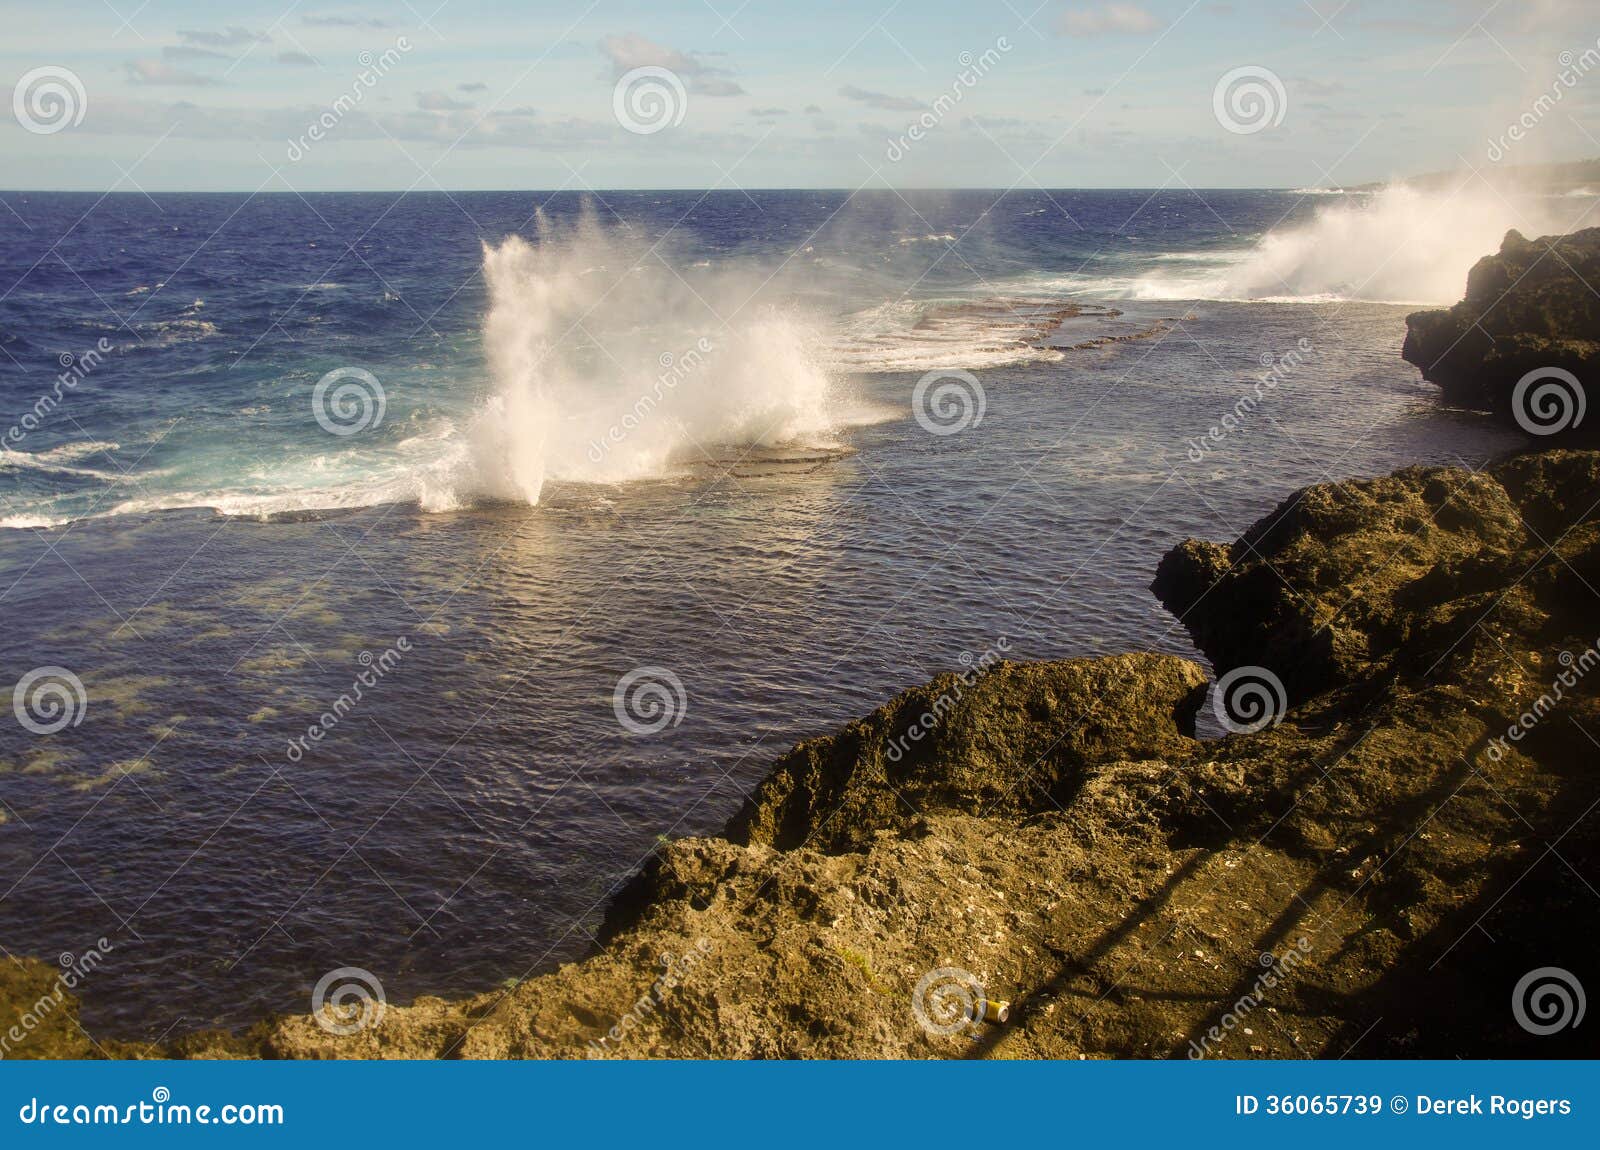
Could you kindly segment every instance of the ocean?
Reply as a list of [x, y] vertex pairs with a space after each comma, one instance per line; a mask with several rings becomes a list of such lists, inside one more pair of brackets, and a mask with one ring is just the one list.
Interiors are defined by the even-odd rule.
[[391, 1001], [482, 991], [577, 958], [591, 947], [608, 899], [666, 837], [715, 833], [780, 753], [935, 675], [993, 658], [1052, 659], [1139, 649], [1200, 656], [1147, 589], [1161, 553], [1188, 536], [1230, 541], [1296, 488], [1420, 462], [1477, 466], [1514, 442], [1480, 416], [1445, 409], [1398, 352], [1409, 310], [1458, 298], [1468, 266], [1513, 223], [1553, 231], [1591, 202], [1485, 203], [1446, 212], [1424, 192], [1348, 194], [1161, 191], [456, 193], [275, 195], [0, 194], [0, 680], [15, 704], [0, 726], [0, 942], [8, 953], [71, 958], [107, 939], [113, 952], [80, 992], [91, 1030], [150, 1038], [308, 1008], [313, 985], [337, 966], [372, 971]]

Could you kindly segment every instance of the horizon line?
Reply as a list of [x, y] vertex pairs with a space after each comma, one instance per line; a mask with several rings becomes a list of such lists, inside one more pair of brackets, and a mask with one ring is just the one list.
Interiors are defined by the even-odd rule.
[[503, 194], [586, 195], [692, 192], [696, 193], [738, 195], [779, 192], [836, 192], [847, 193], [992, 192], [1004, 195], [1094, 191], [1159, 192], [1240, 192], [1247, 191], [1292, 193], [1300, 191], [1338, 192], [1377, 189], [1395, 181], [1367, 181], [1345, 187], [1277, 186], [1239, 185], [1235, 186], [1173, 187], [1162, 185], [1078, 185], [1024, 189], [966, 185], [859, 188], [819, 186], [785, 186], [734, 188], [708, 188], [701, 186], [662, 187], [558, 188], [477, 188], [437, 189], [351, 188], [298, 190], [294, 189], [163, 189], [151, 191], [140, 189], [54, 188], [0, 189], [0, 195], [118, 195], [141, 196], [170, 195], [368, 195], [377, 194], [428, 195]]

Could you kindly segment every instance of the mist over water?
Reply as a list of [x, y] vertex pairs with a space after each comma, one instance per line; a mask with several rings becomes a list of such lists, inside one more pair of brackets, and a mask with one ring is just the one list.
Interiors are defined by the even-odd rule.
[[473, 428], [473, 471], [481, 494], [537, 504], [545, 479], [611, 483], [668, 474], [684, 461], [729, 447], [797, 442], [826, 444], [846, 421], [837, 388], [817, 359], [825, 342], [823, 325], [794, 307], [762, 302], [759, 268], [742, 262], [679, 271], [659, 248], [587, 212], [568, 228], [553, 224], [541, 211], [534, 243], [515, 235], [484, 247], [484, 270], [490, 298], [483, 335], [493, 391]]
[[1499, 247], [1508, 229], [1516, 228], [1529, 237], [1568, 230], [1598, 202], [1593, 199], [1529, 195], [1492, 187], [1480, 181], [1447, 190], [1426, 190], [1398, 184], [1370, 194], [1352, 193], [1328, 197], [1309, 220], [1275, 227], [1252, 246], [1223, 254], [1208, 269], [1174, 272], [1164, 268], [1139, 278], [1127, 292], [1134, 299], [1276, 300], [1313, 301], [1358, 300], [1411, 304], [1450, 304], [1461, 297], [1471, 265]]
[[[1445, 303], [1459, 299], [1469, 267], [1515, 227], [1532, 236], [1582, 225], [1600, 197], [1526, 195], [1473, 180], [1451, 189], [1312, 195], [1285, 192], [933, 194], [921, 199], [762, 192], [764, 204], [680, 201], [654, 193], [554, 199], [532, 214], [524, 196], [476, 198], [471, 231], [397, 209], [384, 222], [392, 260], [374, 283], [323, 256], [320, 217], [281, 227], [282, 206], [205, 219], [224, 200], [184, 205], [202, 223], [237, 231], [238, 250], [299, 234], [279, 255], [281, 274], [196, 265], [187, 283], [167, 287], [177, 234], [133, 211], [118, 233], [128, 255], [96, 276], [99, 296], [140, 301], [130, 330], [81, 305], [77, 280], [32, 271], [39, 299], [12, 298], [13, 355], [48, 362], [105, 337], [117, 350], [74, 395], [73, 418], [49, 421], [0, 453], [0, 527], [36, 529], [92, 518], [200, 507], [249, 518], [402, 503], [439, 513], [495, 503], [540, 504], [551, 482], [589, 486], [596, 497], [618, 484], [689, 475], [707, 461], [780, 445], [844, 450], [850, 428], [908, 414], [910, 387], [893, 403], [868, 395], [863, 381], [897, 373], [994, 370], [1062, 362], [1062, 347], [1156, 330], [1198, 301]], [[382, 384], [385, 418], [355, 435], [331, 436], [313, 417], [315, 387], [328, 371], [368, 369]], [[3, 396], [13, 419], [38, 402], [38, 384], [19, 374]], [[367, 201], [352, 196], [330, 211], [361, 242]], [[40, 260], [26, 241], [13, 254], [18, 275]]]

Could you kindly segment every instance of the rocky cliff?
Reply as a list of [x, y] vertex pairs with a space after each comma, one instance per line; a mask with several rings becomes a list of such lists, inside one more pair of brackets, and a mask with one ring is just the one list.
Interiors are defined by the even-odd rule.
[[1424, 378], [1439, 385], [1449, 403], [1494, 414], [1535, 434], [1594, 435], [1600, 414], [1591, 423], [1582, 420], [1600, 379], [1600, 228], [1531, 240], [1509, 231], [1498, 253], [1483, 258], [1470, 271], [1464, 299], [1450, 309], [1415, 313], [1407, 318], [1408, 331], [1402, 355], [1422, 370]]

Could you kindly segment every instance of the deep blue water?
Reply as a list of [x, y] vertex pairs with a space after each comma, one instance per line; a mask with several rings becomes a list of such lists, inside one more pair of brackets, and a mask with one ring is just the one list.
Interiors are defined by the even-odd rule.
[[[84, 685], [73, 725], [38, 735], [8, 713], [0, 727], [0, 944], [15, 954], [82, 953], [104, 934], [117, 949], [84, 992], [90, 1024], [150, 1036], [308, 1007], [311, 985], [335, 966], [372, 970], [392, 1000], [481, 990], [583, 953], [611, 892], [665, 835], [714, 832], [780, 751], [998, 643], [1023, 659], [1142, 649], [1195, 653], [1146, 589], [1160, 553], [1187, 535], [1231, 539], [1296, 486], [1427, 461], [1481, 463], [1506, 440], [1476, 418], [1445, 411], [1397, 355], [1407, 306], [1359, 299], [1365, 281], [1314, 267], [1317, 202], [1283, 192], [1037, 193], [609, 193], [587, 205], [568, 195], [6, 195], [0, 222], [0, 648], [5, 690], [39, 668], [65, 668]], [[931, 434], [912, 413], [915, 385], [932, 368], [970, 370], [983, 391], [983, 419], [953, 434]], [[617, 720], [613, 689], [635, 668], [667, 669], [682, 685], [677, 724], [639, 735]], [[381, 382], [383, 418], [342, 436], [316, 419], [317, 381], [351, 367]], [[1296, 348], [1301, 350], [1244, 425], [1198, 454], [1191, 445]], [[385, 673], [321, 740], [289, 749], [386, 650]], [[1309, 235], [1311, 263], [1258, 265], [1257, 243], [1268, 230]], [[641, 417], [635, 401], [703, 338], [712, 350]], [[595, 435], [632, 413], [639, 425], [594, 458]], [[1140, 339], [1053, 351], [1119, 334]]]

